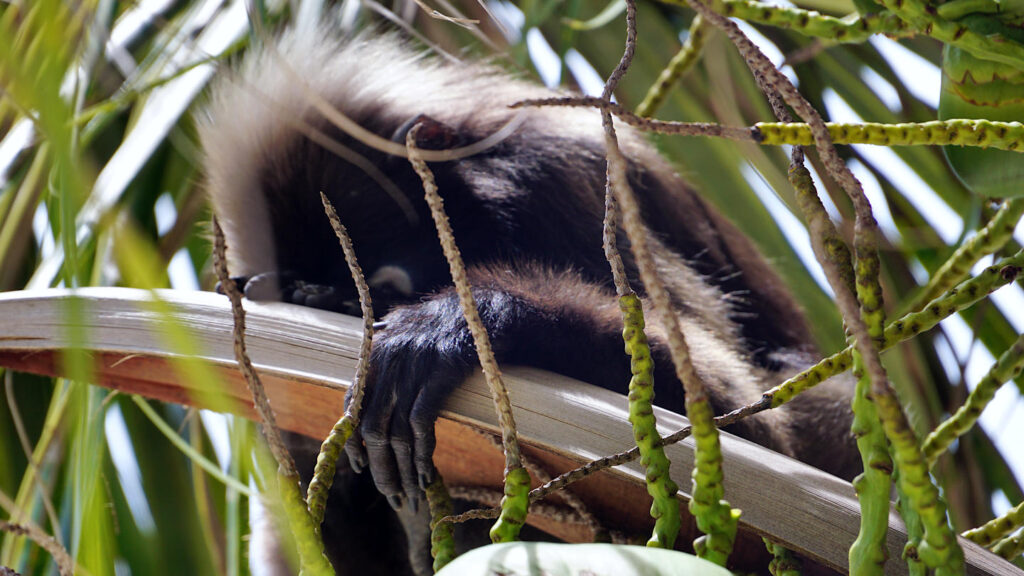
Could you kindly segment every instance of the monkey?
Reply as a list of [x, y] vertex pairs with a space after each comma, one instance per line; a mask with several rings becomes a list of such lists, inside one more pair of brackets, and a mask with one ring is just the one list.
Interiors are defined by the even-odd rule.
[[[339, 573], [421, 574], [429, 571], [421, 490], [435, 479], [433, 425], [446, 398], [474, 368], [477, 356], [423, 197], [422, 184], [406, 158], [386, 153], [337, 127], [320, 112], [311, 93], [374, 135], [401, 145], [416, 124], [416, 146], [424, 150], [446, 150], [478, 143], [505, 129], [509, 133], [473, 155], [430, 163], [468, 271], [470, 284], [499, 362], [545, 369], [623, 393], [630, 378], [629, 358], [624, 354], [617, 298], [601, 243], [605, 188], [605, 153], [600, 114], [593, 109], [509, 108], [515, 102], [560, 94], [482, 62], [458, 63], [432, 58], [391, 33], [373, 31], [340, 40], [321, 29], [317, 34], [285, 33], [267, 48], [255, 51], [214, 85], [199, 128], [212, 207], [225, 232], [230, 271], [249, 299], [281, 301], [359, 315], [357, 293], [318, 196], [323, 191], [337, 208], [370, 285], [374, 309], [386, 327], [374, 336], [360, 425], [347, 445], [329, 501], [323, 535]], [[641, 206], [647, 237], [714, 409], [719, 415], [758, 399], [762, 392], [814, 361], [817, 353], [801, 308], [752, 242], [687, 184], [638, 132], [619, 124], [618, 137], [629, 164], [628, 178]], [[859, 459], [850, 433], [852, 385], [848, 379], [832, 379], [784, 406], [735, 423], [728, 431], [848, 480], [859, 471]], [[675, 375], [662, 324], [648, 312], [648, 334], [655, 366], [655, 404], [685, 414], [683, 390]], [[291, 447], [308, 480], [319, 444], [291, 437]], [[630, 283], [645, 296], [626, 236], [619, 230], [616, 236]], [[404, 533], [406, 555], [384, 547]]]

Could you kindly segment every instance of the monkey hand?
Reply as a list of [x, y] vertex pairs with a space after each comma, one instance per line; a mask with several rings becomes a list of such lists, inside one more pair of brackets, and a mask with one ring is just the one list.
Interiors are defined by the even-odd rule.
[[[446, 399], [478, 363], [476, 349], [454, 289], [449, 288], [417, 304], [398, 307], [383, 318], [387, 327], [375, 336], [358, 431], [345, 447], [352, 465], [359, 470], [368, 466], [378, 488], [396, 508], [408, 502], [415, 507], [423, 488], [436, 478], [432, 457], [435, 444], [434, 423]], [[629, 359], [622, 352], [621, 325], [614, 293], [604, 287], [587, 284], [571, 273], [553, 273], [538, 267], [522, 269], [511, 275], [504, 267], [470, 269], [469, 274], [478, 310], [498, 362], [529, 366], [549, 370], [610, 389], [624, 391], [630, 375]], [[675, 401], [679, 391], [658, 391], [666, 400]], [[669, 388], [681, 390], [667, 375], [663, 380]], [[595, 363], [594, 358], [608, 358], [609, 362]]]
[[435, 445], [434, 423], [446, 398], [467, 376], [475, 364], [476, 354], [472, 339], [454, 292], [447, 292], [421, 303], [397, 308], [383, 318], [387, 327], [375, 335], [358, 429], [345, 447], [353, 469], [360, 470], [368, 467], [378, 488], [396, 511], [407, 504], [415, 511], [423, 491], [437, 477], [432, 458]]

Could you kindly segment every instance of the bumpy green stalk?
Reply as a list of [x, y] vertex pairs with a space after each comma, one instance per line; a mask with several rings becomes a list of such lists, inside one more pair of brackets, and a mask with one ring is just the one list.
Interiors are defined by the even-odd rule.
[[[970, 119], [953, 119], [918, 123], [885, 124], [879, 123], [860, 123], [856, 124], [826, 123], [834, 144], [870, 144], [887, 146], [944, 145], [964, 146], [1024, 152], [1024, 125], [1019, 122], [998, 122]], [[754, 127], [754, 139], [765, 145], [810, 145], [814, 144], [809, 125], [801, 123], [756, 123]]]
[[1012, 560], [1024, 553], [1024, 532], [1022, 532], [1006, 538], [995, 545], [992, 549], [993, 552], [1007, 560]]
[[520, 530], [526, 519], [529, 501], [530, 481], [529, 475], [525, 468], [521, 467], [507, 470], [504, 487], [504, 495], [501, 502], [501, 514], [489, 533], [492, 542], [496, 543], [517, 541]]
[[322, 522], [326, 507], [326, 503], [335, 474], [337, 461], [344, 446], [358, 425], [372, 345], [374, 316], [370, 291], [355, 253], [350, 237], [327, 196], [321, 191], [320, 196], [328, 219], [337, 236], [359, 296], [363, 325], [363, 331], [356, 370], [352, 382], [351, 396], [343, 416], [335, 424], [321, 446], [312, 478], [307, 490], [307, 506], [315, 524], [318, 528]]
[[714, 414], [706, 398], [701, 402], [692, 402], [687, 398], [686, 406], [687, 416], [691, 423], [696, 447], [692, 498], [689, 504], [689, 510], [694, 517], [699, 529], [705, 534], [693, 543], [698, 556], [724, 566], [733, 549], [740, 510], [734, 509], [724, 500], [722, 457], [717, 429], [714, 424]]
[[[1017, 279], [1024, 267], [1024, 250], [1011, 257], [1006, 258], [987, 268], [981, 274], [964, 282], [929, 304], [921, 311], [908, 313], [888, 326], [880, 346], [884, 349], [930, 329], [943, 319], [967, 308], [997, 289]], [[770, 402], [772, 408], [777, 408], [805, 390], [810, 388], [830, 377], [843, 372], [851, 366], [851, 347], [830, 356], [768, 391], [764, 395]]]
[[301, 562], [300, 576], [330, 576], [335, 573], [328, 560], [324, 555], [322, 542], [317, 527], [313, 522], [302, 496], [298, 474], [289, 475], [278, 471], [279, 491], [283, 508], [295, 540]]
[[772, 576], [800, 576], [801, 572], [801, 562], [793, 554], [790, 550], [781, 545], [772, 542], [766, 538], [762, 538], [768, 551], [773, 555], [773, 559], [769, 562], [769, 571]]
[[979, 527], [963, 533], [964, 537], [982, 546], [988, 547], [993, 543], [1020, 528], [1024, 527], [1024, 502], [1022, 502], [1006, 514], [987, 523]]
[[[889, 441], [892, 456], [898, 470], [897, 485], [901, 500], [915, 521], [919, 518], [923, 531], [923, 537], [917, 547], [917, 558], [938, 576], [962, 575], [964, 567], [963, 553], [949, 524], [946, 507], [932, 481], [916, 437], [907, 420], [897, 396], [883, 373], [880, 377], [869, 370], [865, 370], [870, 376], [870, 400], [874, 402], [885, 434]], [[884, 336], [884, 314], [881, 287], [878, 279], [880, 266], [878, 255], [870, 238], [864, 237], [856, 246], [857, 291], [862, 316], [875, 350], [869, 351], [875, 354]], [[863, 352], [866, 347], [860, 342], [856, 351]]]
[[960, 246], [932, 277], [927, 286], [911, 308], [916, 308], [937, 297], [967, 276], [971, 268], [983, 257], [998, 251], [1009, 241], [1024, 211], [1024, 198], [1018, 198], [1007, 201], [984, 227], [974, 236]]
[[699, 58], [708, 32], [708, 28], [703, 19], [698, 13], [694, 18], [689, 29], [689, 35], [681, 48], [648, 91], [643, 101], [636, 109], [636, 114], [641, 117], [651, 117], [661, 105], [671, 89]]
[[433, 483], [428, 486], [425, 492], [431, 515], [431, 553], [433, 560], [433, 571], [438, 572], [456, 556], [452, 523], [446, 522], [440, 522], [441, 519], [452, 515], [453, 511], [452, 501], [439, 473], [438, 472]]
[[502, 442], [505, 458], [505, 484], [500, 516], [490, 531], [490, 536], [493, 542], [515, 541], [527, 515], [530, 480], [528, 472], [523, 468], [511, 402], [493, 351], [487, 331], [481, 319], [469, 282], [464, 262], [455, 241], [453, 232], [433, 175], [416, 145], [416, 134], [422, 125], [418, 124], [407, 133], [406, 142], [409, 160], [422, 181], [426, 199], [449, 267], [465, 320], [470, 330], [485, 377], [494, 402], [502, 433]]
[[988, 18], [991, 22], [990, 26], [979, 25], [979, 21], [987, 17], [978, 15], [971, 19], [955, 20], [945, 20], [937, 15], [933, 4], [919, 0], [879, 0], [882, 5], [907, 23], [915, 30], [932, 37], [948, 45], [952, 45], [970, 53], [977, 57], [1007, 64], [1018, 69], [1024, 68], [1024, 45], [1004, 35], [992, 33], [992, 26], [1000, 27], [1002, 22], [994, 18]]
[[863, 373], [859, 354], [854, 354], [854, 372], [858, 379], [852, 406], [854, 415], [852, 428], [862, 460], [864, 471], [854, 479], [853, 484], [860, 503], [861, 521], [858, 536], [849, 551], [850, 574], [855, 576], [884, 574], [884, 565], [887, 559], [885, 540], [888, 527], [889, 499], [893, 463], [889, 454], [887, 441], [879, 420], [876, 408], [869, 398], [870, 381]]
[[904, 547], [903, 556], [908, 565], [908, 572], [910, 576], [927, 576], [927, 568], [921, 560], [919, 554], [919, 548], [924, 535], [924, 531], [920, 516], [909, 503], [908, 498], [901, 492], [899, 481], [899, 469], [893, 473], [896, 480], [898, 497], [897, 504], [907, 532], [907, 542]]
[[653, 362], [644, 329], [645, 323], [641, 300], [632, 292], [620, 297], [619, 304], [623, 319], [623, 335], [626, 351], [630, 355], [632, 377], [629, 384], [629, 420], [633, 427], [634, 438], [641, 454], [641, 462], [645, 470], [647, 490], [653, 499], [651, 514], [655, 521], [654, 531], [646, 545], [669, 549], [673, 549], [680, 525], [679, 506], [676, 496], [678, 487], [669, 476], [670, 462], [661, 446], [652, 405], [654, 393], [653, 388]]
[[929, 467], [934, 466], [938, 458], [954, 440], [970, 430], [1002, 384], [1017, 377], [1024, 368], [1024, 334], [1022, 334], [1009, 350], [1003, 353], [996, 363], [978, 383], [965, 402], [956, 412], [929, 434], [923, 445], [922, 451]]
[[[822, 38], [839, 42], [862, 42], [874, 34], [884, 34], [892, 36], [904, 36], [914, 34], [907, 24], [891, 13], [870, 14], [851, 21], [824, 15], [814, 11], [768, 4], [754, 0], [713, 0], [707, 4], [715, 11], [725, 16], [738, 18], [753, 23], [768, 25], [793, 30], [804, 35]], [[688, 6], [684, 0], [662, 0], [667, 3], [684, 6]]]
[[938, 491], [930, 479], [927, 465], [920, 451], [917, 440], [905, 417], [902, 408], [894, 394], [879, 393], [878, 386], [874, 384], [872, 391], [899, 473], [898, 479], [901, 496], [906, 498], [909, 505], [919, 514], [924, 531], [923, 539], [918, 548], [918, 556], [923, 563], [938, 576], [962, 575], [964, 568], [963, 553], [948, 522], [945, 503], [941, 499]]
[[354, 420], [347, 414], [336, 422], [328, 436], [322, 443], [315, 467], [313, 477], [307, 489], [307, 506], [317, 531], [323, 520], [326, 507], [326, 503], [333, 481], [336, 469], [336, 465], [342, 450], [355, 428]]

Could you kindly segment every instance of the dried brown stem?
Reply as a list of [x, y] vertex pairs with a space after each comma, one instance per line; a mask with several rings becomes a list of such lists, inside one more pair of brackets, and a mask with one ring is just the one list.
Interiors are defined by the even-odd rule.
[[426, 198], [436, 225], [443, 250], [450, 267], [452, 277], [464, 316], [472, 335], [488, 386], [492, 394], [502, 431], [502, 442], [504, 450], [506, 475], [510, 470], [523, 467], [510, 400], [491, 346], [489, 336], [482, 322], [455, 239], [432, 173], [421, 156], [415, 140], [419, 125], [412, 128], [407, 135], [406, 142], [410, 162], [422, 181]]
[[242, 305], [242, 295], [234, 281], [230, 279], [226, 262], [226, 243], [223, 232], [216, 217], [213, 218], [214, 237], [214, 269], [224, 291], [230, 301], [234, 320], [233, 331], [234, 351], [236, 360], [249, 388], [254, 406], [260, 418], [261, 429], [281, 473], [289, 477], [298, 476], [294, 462], [285, 446], [276, 423], [276, 419], [265, 390], [246, 352], [245, 337], [245, 311]]

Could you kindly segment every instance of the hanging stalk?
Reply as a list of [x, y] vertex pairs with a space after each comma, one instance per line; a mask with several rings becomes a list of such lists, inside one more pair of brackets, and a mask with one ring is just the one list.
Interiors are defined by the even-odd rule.
[[325, 194], [321, 191], [320, 195], [328, 219], [339, 241], [358, 292], [363, 322], [363, 331], [355, 374], [353, 378], [351, 399], [342, 417], [335, 424], [327, 437], [322, 444], [317, 458], [313, 477], [308, 485], [306, 498], [308, 509], [315, 525], [319, 528], [323, 520], [327, 498], [335, 476], [337, 461], [346, 443], [358, 425], [372, 341], [374, 319], [370, 291], [354, 251], [351, 240], [332, 205]]
[[471, 332], [489, 389], [493, 398], [501, 427], [505, 461], [504, 496], [501, 503], [501, 514], [489, 532], [493, 542], [517, 541], [519, 532], [526, 519], [529, 502], [530, 477], [522, 464], [514, 419], [508, 393], [497, 365], [487, 332], [480, 318], [478, 309], [470, 287], [465, 268], [432, 173], [416, 147], [416, 135], [421, 125], [417, 124], [408, 133], [406, 139], [409, 161], [422, 180], [426, 199], [436, 226], [444, 254], [448, 262], [464, 317]]
[[634, 292], [619, 297], [619, 304], [624, 323], [623, 334], [626, 350], [630, 357], [632, 377], [629, 384], [629, 420], [633, 427], [634, 439], [639, 449], [648, 492], [653, 499], [651, 514], [655, 521], [654, 532], [646, 544], [650, 546], [673, 549], [680, 525], [679, 504], [676, 498], [678, 487], [669, 475], [670, 462], [661, 445], [653, 409], [653, 378], [654, 366], [644, 329], [643, 305]]
[[451, 522], [441, 522], [442, 519], [452, 515], [453, 511], [452, 501], [439, 472], [432, 483], [428, 486], [425, 491], [431, 517], [431, 555], [434, 560], [433, 569], [435, 573], [439, 571], [456, 556], [453, 526]]

